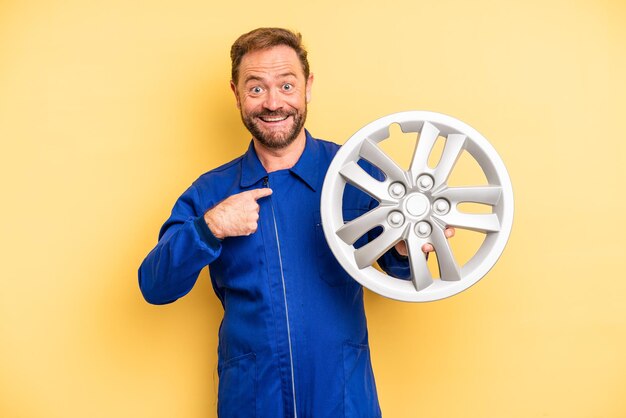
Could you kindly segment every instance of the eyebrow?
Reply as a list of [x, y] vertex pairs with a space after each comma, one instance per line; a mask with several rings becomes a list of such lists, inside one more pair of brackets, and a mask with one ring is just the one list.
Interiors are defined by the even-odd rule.
[[297, 78], [297, 75], [293, 72], [287, 72], [279, 75], [280, 78], [284, 78], [290, 76]]
[[244, 83], [247, 83], [251, 81], [263, 81], [263, 78], [258, 76], [251, 75], [247, 77], [246, 77], [244, 81]]
[[[262, 82], [266, 80], [262, 77], [254, 75], [250, 75], [245, 78], [244, 83], [244, 84], [249, 82], [252, 81], [258, 81]], [[289, 72], [283, 73], [278, 75], [278, 78], [285, 78], [290, 76], [296, 78], [297, 78], [297, 75], [293, 72]]]

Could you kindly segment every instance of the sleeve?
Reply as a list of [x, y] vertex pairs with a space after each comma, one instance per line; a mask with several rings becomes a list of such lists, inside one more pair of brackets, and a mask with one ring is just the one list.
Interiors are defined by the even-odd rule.
[[388, 274], [394, 277], [405, 280], [410, 280], [411, 275], [408, 257], [400, 255], [394, 247], [393, 247], [377, 260], [380, 267]]
[[197, 211], [199, 195], [197, 190], [193, 184], [178, 200], [174, 206], [171, 215], [160, 230], [158, 243], [143, 261], [138, 271], [139, 287], [146, 301], [152, 304], [165, 304], [170, 303], [187, 294], [193, 287], [201, 270], [219, 256], [222, 248], [220, 240], [213, 235], [204, 220], [204, 214]]

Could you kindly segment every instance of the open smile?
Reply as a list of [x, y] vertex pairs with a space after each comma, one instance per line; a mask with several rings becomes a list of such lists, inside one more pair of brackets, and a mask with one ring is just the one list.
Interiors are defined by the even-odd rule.
[[290, 115], [281, 115], [279, 116], [257, 116], [259, 117], [257, 118], [266, 123], [272, 124], [273, 123], [278, 123], [286, 120], [289, 116]]

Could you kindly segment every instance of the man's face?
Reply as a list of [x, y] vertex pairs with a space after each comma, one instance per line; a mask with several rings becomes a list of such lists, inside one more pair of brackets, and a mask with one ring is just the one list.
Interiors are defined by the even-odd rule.
[[282, 45], [248, 53], [242, 58], [239, 69], [239, 79], [236, 85], [231, 81], [231, 87], [237, 99], [237, 105], [240, 110], [243, 123], [257, 141], [268, 149], [282, 149], [294, 142], [300, 135], [304, 135], [304, 126], [313, 78], [312, 73], [306, 81], [301, 64], [295, 51], [290, 47]]

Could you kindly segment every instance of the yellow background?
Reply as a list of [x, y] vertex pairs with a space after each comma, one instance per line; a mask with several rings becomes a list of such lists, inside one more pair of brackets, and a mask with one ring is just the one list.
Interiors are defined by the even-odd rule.
[[204, 271], [192, 293], [174, 304], [158, 308], [144, 302], [137, 287], [136, 269], [156, 241], [157, 233], [176, 199], [198, 175], [242, 153], [249, 142], [229, 89], [229, 46], [239, 34], [259, 26], [281, 25], [302, 31], [316, 78], [307, 126], [315, 136], [342, 142], [363, 125], [392, 112], [415, 109], [445, 112], [475, 127], [489, 139], [504, 160], [513, 181], [516, 201], [515, 226], [502, 258], [484, 280], [458, 296], [429, 304], [404, 304], [366, 293], [373, 361], [384, 417], [474, 418], [507, 417], [617, 418], [626, 416], [626, 255], [624, 215], [626, 74], [626, 5], [621, 1], [375, 1], [257, 2], [247, 1], [0, 1], [1, 268], [0, 273], [0, 418], [157, 417], [213, 417], [216, 409], [216, 334], [222, 311]]

